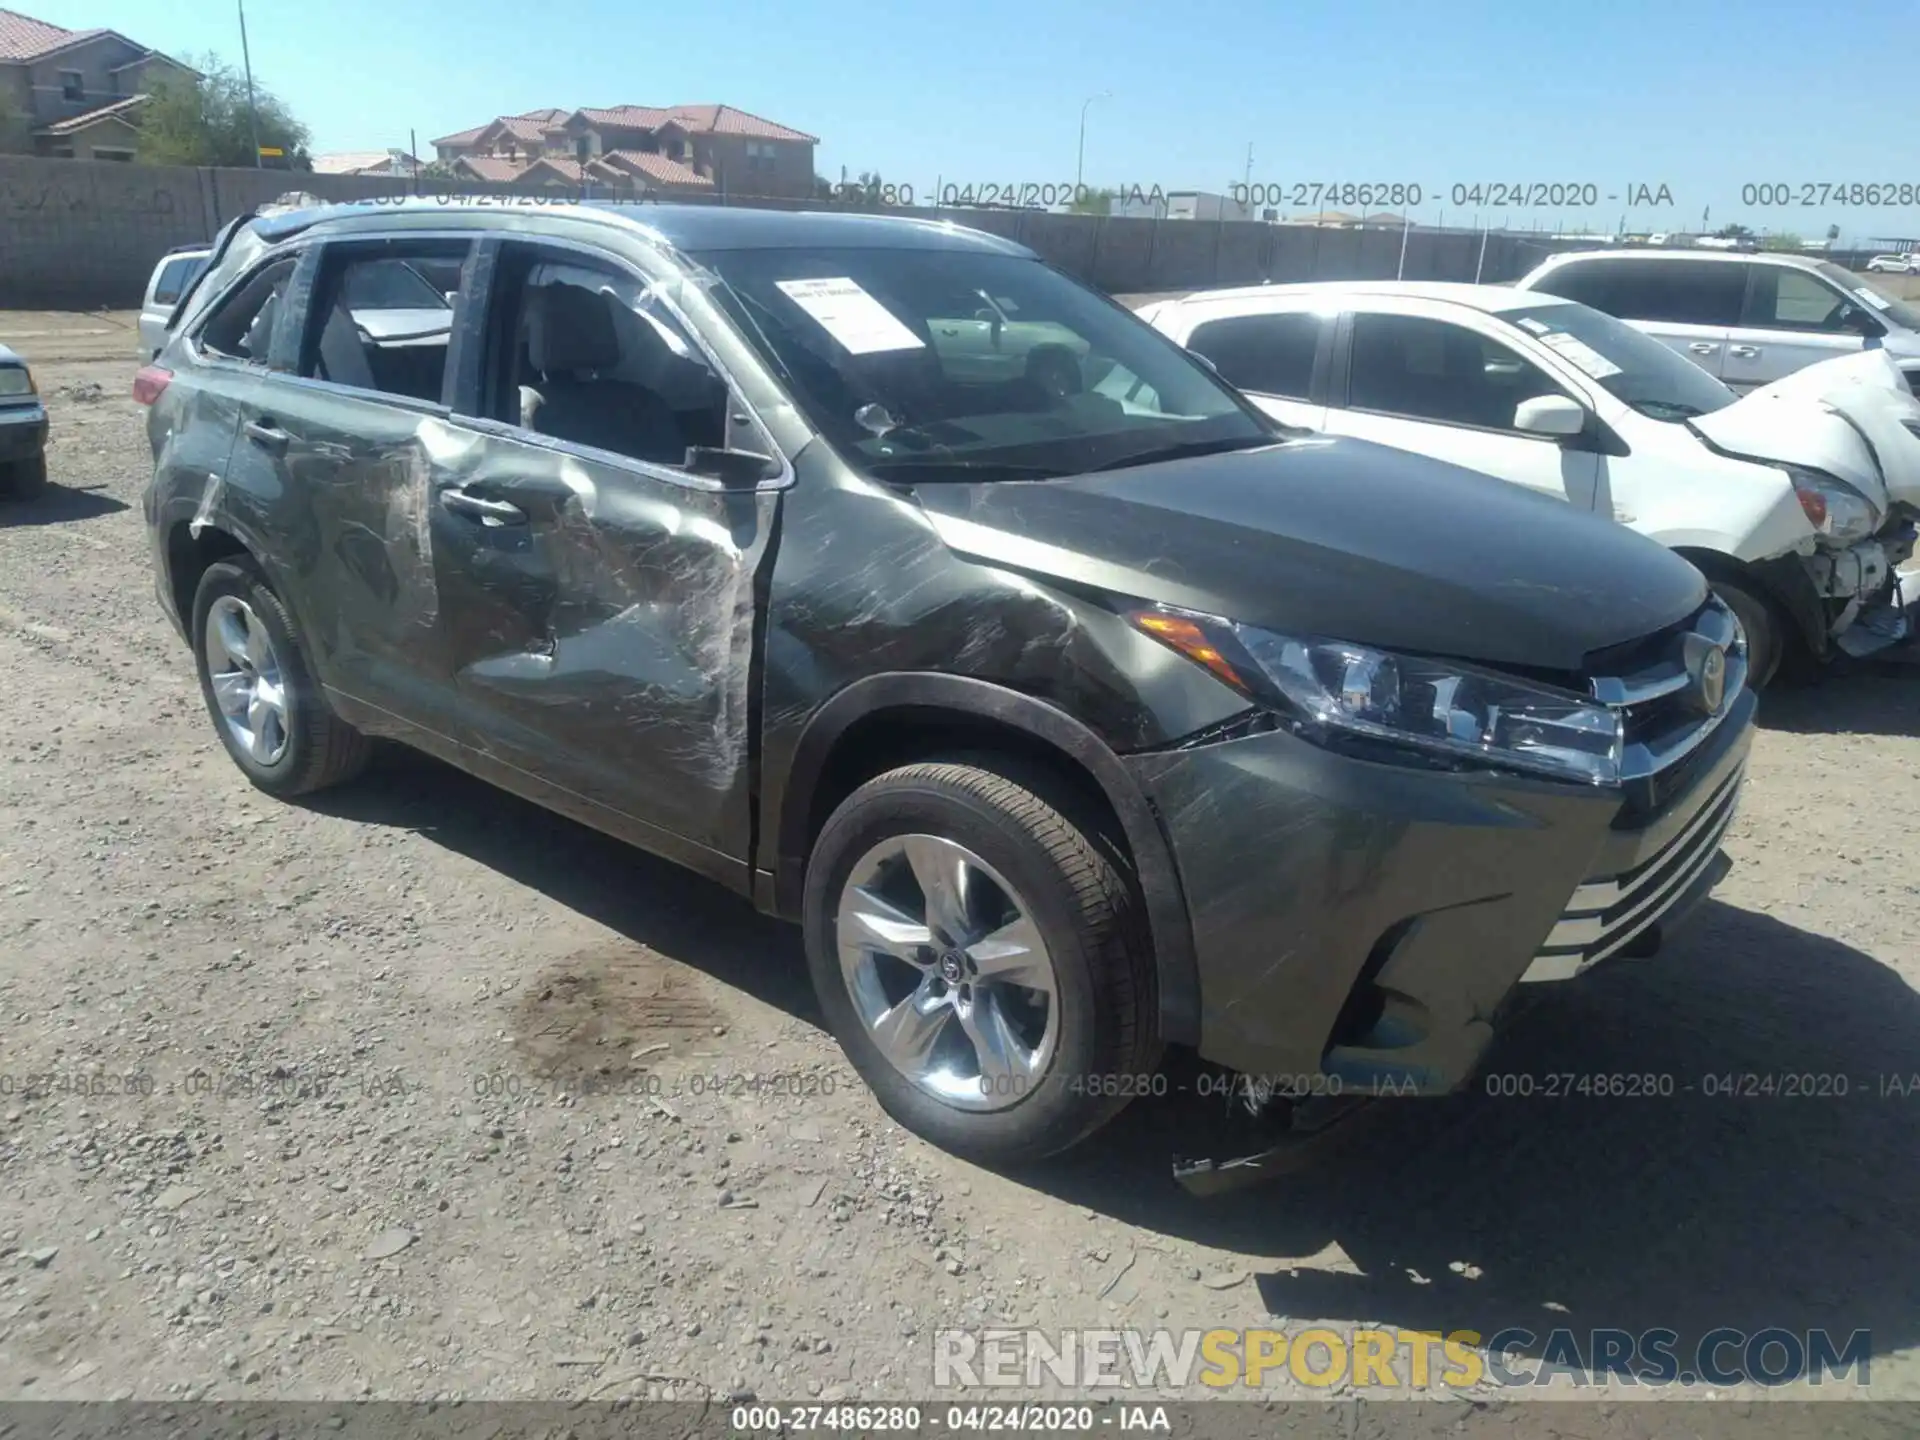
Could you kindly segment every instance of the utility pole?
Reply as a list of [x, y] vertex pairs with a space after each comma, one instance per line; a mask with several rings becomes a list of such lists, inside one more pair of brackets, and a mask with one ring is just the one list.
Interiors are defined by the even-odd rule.
[[1076, 171], [1075, 199], [1080, 198], [1084, 168], [1084, 147], [1088, 107], [1095, 101], [1111, 97], [1111, 91], [1089, 96], [1083, 103], [1080, 120], [1078, 149]]
[[254, 95], [254, 90], [244, 12], [244, 0], [237, 0], [248, 101], [248, 116], [255, 168], [263, 168], [263, 159], [261, 155]]

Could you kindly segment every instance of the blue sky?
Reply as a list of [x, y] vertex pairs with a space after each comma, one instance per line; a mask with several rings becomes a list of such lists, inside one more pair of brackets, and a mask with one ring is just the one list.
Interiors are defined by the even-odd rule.
[[[1617, 225], [1654, 230], [1732, 221], [1815, 236], [1836, 222], [1849, 238], [1920, 234], [1920, 207], [1743, 204], [1743, 184], [1851, 183], [1920, 184], [1920, 157], [1903, 82], [1920, 24], [1920, 0], [1838, 0], [1818, 8], [1768, 0], [1525, 0], [1181, 0], [961, 0], [883, 5], [842, 0], [705, 0], [671, 7], [620, 0], [317, 0], [249, 0], [247, 15], [255, 74], [312, 126], [317, 151], [401, 146], [535, 106], [725, 101], [822, 137], [817, 167], [832, 178], [871, 169], [924, 193], [940, 182], [1071, 182], [1082, 100], [1111, 91], [1088, 110], [1086, 180], [1222, 190], [1246, 176], [1249, 141], [1255, 182], [1415, 182], [1425, 191], [1418, 218], [1464, 220], [1450, 187], [1485, 182], [1593, 182], [1608, 199], [1588, 213], [1565, 207], [1507, 212], [1510, 223]], [[57, 24], [111, 27], [167, 52], [240, 54], [232, 0], [156, 6], [149, 0], [7, 0]], [[1672, 206], [1626, 210], [1628, 185], [1668, 186]]]

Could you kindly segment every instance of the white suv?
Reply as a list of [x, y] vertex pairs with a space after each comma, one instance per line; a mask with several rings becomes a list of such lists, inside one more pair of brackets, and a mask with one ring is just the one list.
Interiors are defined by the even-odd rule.
[[1912, 553], [1920, 504], [1920, 405], [1879, 356], [1834, 362], [1845, 374], [1806, 373], [1744, 399], [1627, 325], [1578, 303], [1499, 286], [1342, 282], [1208, 292], [1144, 306], [1140, 316], [1204, 358], [1266, 412], [1297, 428], [1376, 441], [1470, 467], [1619, 521], [1683, 554], [1704, 572], [1747, 629], [1754, 683], [1763, 683], [1796, 644], [1815, 657], [1880, 650], [1911, 633], [1897, 569]]
[[150, 360], [164, 344], [167, 324], [180, 298], [205, 266], [211, 252], [208, 246], [186, 246], [171, 250], [156, 263], [143, 297], [138, 326], [143, 358]]
[[1884, 348], [1914, 386], [1920, 379], [1920, 310], [1830, 261], [1788, 254], [1731, 254], [1708, 251], [1606, 251], [1575, 252], [1552, 257], [1519, 281], [1518, 288], [1563, 296], [1625, 320], [1672, 348], [1737, 391], [1767, 384], [1808, 365], [1868, 348]]
[[1872, 257], [1867, 263], [1866, 270], [1883, 273], [1920, 273], [1920, 255], [1908, 254], [1886, 254]]

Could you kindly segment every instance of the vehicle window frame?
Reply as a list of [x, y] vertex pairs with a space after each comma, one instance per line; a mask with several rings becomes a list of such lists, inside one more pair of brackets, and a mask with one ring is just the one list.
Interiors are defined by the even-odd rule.
[[[197, 258], [190, 254], [177, 254], [164, 257], [156, 268], [147, 299], [148, 306], [165, 305], [171, 307], [177, 304], [191, 283], [193, 266]], [[182, 278], [170, 296], [162, 290], [168, 271], [184, 266], [180, 273]]]
[[1240, 321], [1280, 320], [1304, 318], [1316, 327], [1313, 354], [1310, 363], [1305, 393], [1297, 395], [1242, 386], [1216, 369], [1216, 373], [1231, 386], [1245, 394], [1309, 405], [1324, 404], [1329, 382], [1329, 372], [1335, 347], [1338, 316], [1321, 307], [1303, 305], [1284, 308], [1223, 309], [1216, 313], [1201, 312], [1199, 317], [1187, 321], [1183, 346], [1206, 359], [1192, 342], [1207, 326]]
[[1510, 425], [1492, 426], [1352, 404], [1352, 382], [1355, 332], [1359, 321], [1368, 316], [1399, 320], [1412, 320], [1454, 327], [1486, 344], [1497, 345], [1540, 374], [1553, 388], [1552, 392], [1579, 403], [1591, 417], [1597, 413], [1591, 401], [1569, 389], [1564, 378], [1515, 347], [1506, 337], [1453, 317], [1399, 309], [1365, 309], [1348, 304], [1340, 318], [1335, 380], [1327, 401], [1329, 408], [1418, 424], [1429, 424], [1481, 434], [1499, 436], [1562, 447], [1578, 436], [1545, 435], [1519, 430]]
[[[302, 258], [302, 247], [290, 245], [266, 252], [222, 289], [218, 296], [201, 310], [187, 339], [193, 357], [199, 363], [238, 367], [263, 374], [272, 373], [274, 357], [279, 353], [288, 329]], [[212, 348], [205, 342], [205, 332], [240, 295], [268, 270], [290, 261], [292, 266], [286, 286], [281, 292], [280, 309], [275, 317], [266, 355], [257, 358], [243, 357]]]
[[[1594, 277], [1600, 287], [1598, 300], [1583, 294], [1569, 294], [1544, 282], [1535, 289], [1583, 304], [1627, 322], [1644, 325], [1683, 326], [1710, 330], [1731, 328], [1740, 324], [1752, 285], [1752, 261], [1683, 256], [1633, 256], [1600, 253], [1593, 258], [1582, 257], [1564, 262], [1543, 278], [1550, 283], [1555, 275], [1584, 274]], [[1741, 266], [1737, 285], [1728, 288], [1734, 298], [1731, 316], [1726, 319], [1688, 318], [1649, 312], [1659, 308], [1619, 303], [1619, 294], [1634, 295], [1636, 285], [1641, 294], [1661, 283], [1683, 279], [1690, 272]]]
[[[675, 270], [654, 270], [610, 249], [566, 236], [519, 232], [509, 235], [490, 234], [480, 237], [469, 263], [476, 267], [467, 296], [466, 342], [458, 369], [449, 359], [450, 417], [477, 431], [632, 472], [645, 478], [699, 491], [745, 493], [790, 488], [795, 481], [791, 457], [731, 366], [722, 360], [711, 339], [670, 292], [684, 278]], [[482, 413], [495, 377], [502, 327], [518, 316], [517, 308], [507, 309], [508, 285], [517, 283], [518, 262], [506, 263], [506, 251], [533, 251], [533, 266], [545, 262], [595, 268], [648, 287], [659, 305], [727, 388], [728, 436], [744, 420], [756, 450], [778, 463], [779, 472], [748, 489], [675, 467], [533, 430]]]
[[[277, 338], [285, 340], [284, 363], [270, 367], [279, 378], [290, 383], [441, 416], [451, 415], [462, 350], [467, 337], [466, 314], [470, 312], [480, 238], [471, 230], [433, 229], [317, 235], [302, 246], [302, 259], [288, 294], [293, 301], [294, 327]], [[329, 267], [341, 253], [412, 244], [467, 246], [462, 264], [459, 297], [450, 312], [447, 354], [439, 398], [431, 400], [403, 393], [353, 385], [304, 372], [319, 341], [315, 301], [331, 278]]]
[[[1773, 333], [1851, 337], [1862, 341], [1887, 334], [1887, 325], [1854, 295], [1849, 293], [1820, 273], [1795, 266], [1771, 264], [1752, 264], [1742, 303], [1741, 319], [1735, 328], [1743, 330], [1763, 330]], [[1778, 276], [1797, 273], [1835, 297], [1841, 306], [1864, 315], [1875, 328], [1867, 331], [1836, 325], [1830, 326], [1783, 322], [1776, 319], [1750, 318], [1760, 291], [1765, 283], [1762, 278], [1763, 271]], [[1779, 279], [1775, 279], [1772, 284], [1774, 304], [1777, 312]]]

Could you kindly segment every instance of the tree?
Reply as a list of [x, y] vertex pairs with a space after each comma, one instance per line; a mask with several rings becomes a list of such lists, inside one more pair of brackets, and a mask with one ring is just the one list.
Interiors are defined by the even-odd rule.
[[311, 170], [308, 128], [294, 117], [284, 102], [256, 82], [253, 88], [253, 118], [249, 118], [248, 89], [245, 77], [211, 53], [194, 62], [200, 75], [169, 72], [156, 81], [138, 115], [141, 132], [138, 150], [140, 160], [146, 163], [254, 167], [254, 126], [260, 147], [282, 149], [284, 157], [268, 157], [275, 168]]
[[1790, 232], [1776, 232], [1766, 236], [1762, 244], [1763, 249], [1777, 251], [1799, 251], [1805, 246], [1801, 236]]
[[1079, 193], [1067, 208], [1073, 213], [1099, 215], [1110, 215], [1117, 192], [1111, 186], [1086, 190]]
[[1746, 225], [1731, 223], [1722, 227], [1715, 233], [1718, 237], [1742, 239], [1752, 237], [1753, 233]]

